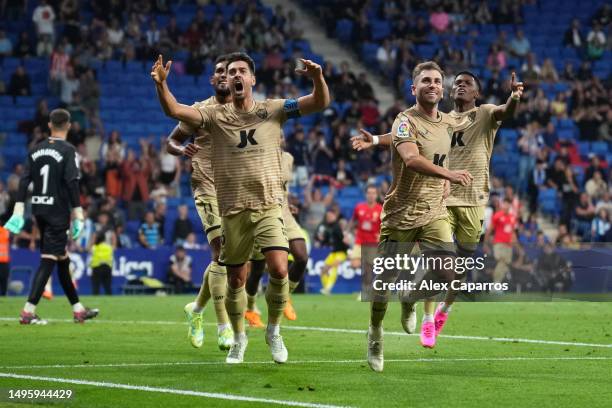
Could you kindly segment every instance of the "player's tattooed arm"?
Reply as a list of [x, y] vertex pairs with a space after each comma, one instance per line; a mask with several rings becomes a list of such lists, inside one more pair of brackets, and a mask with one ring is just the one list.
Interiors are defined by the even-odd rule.
[[449, 170], [441, 166], [435, 164], [420, 154], [416, 143], [408, 142], [397, 144], [396, 148], [406, 167], [416, 172], [429, 176], [446, 179], [452, 183], [460, 184], [467, 187], [472, 181], [473, 177], [467, 170]]
[[513, 117], [515, 113], [517, 108], [524, 89], [524, 85], [523, 82], [517, 82], [515, 72], [512, 72], [511, 79], [511, 94], [507, 100], [506, 104], [498, 106], [493, 110], [493, 114], [496, 121], [501, 121], [506, 120]]
[[167, 139], [167, 150], [169, 154], [176, 156], [185, 156], [191, 158], [200, 150], [200, 147], [193, 143], [190, 143], [185, 146], [182, 145], [192, 136], [185, 132], [177, 125], [173, 130]]
[[311, 94], [298, 98], [298, 105], [301, 116], [302, 115], [319, 112], [326, 108], [330, 103], [331, 98], [327, 84], [323, 75], [321, 66], [310, 60], [298, 59], [301, 63], [295, 71], [297, 74], [305, 76], [311, 79], [313, 83], [313, 90]]
[[167, 61], [164, 65], [161, 53], [153, 66], [150, 74], [155, 83], [158, 97], [162, 109], [166, 115], [173, 118], [187, 123], [196, 127], [202, 126], [202, 117], [199, 111], [191, 106], [178, 103], [176, 99], [169, 88], [166, 80], [170, 72], [172, 61]]
[[355, 150], [360, 151], [369, 149], [378, 144], [385, 146], [390, 146], [392, 143], [392, 133], [387, 133], [383, 135], [373, 135], [369, 132], [364, 129], [359, 129], [361, 134], [357, 136], [351, 137], [352, 148]]

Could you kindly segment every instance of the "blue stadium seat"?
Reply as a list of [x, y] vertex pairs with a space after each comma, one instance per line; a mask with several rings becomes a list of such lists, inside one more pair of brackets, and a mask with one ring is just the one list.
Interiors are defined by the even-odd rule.
[[590, 148], [591, 152], [596, 154], [600, 156], [606, 156], [608, 152], [610, 147], [608, 143], [603, 141], [600, 141], [596, 142], [592, 142], [590, 146]]

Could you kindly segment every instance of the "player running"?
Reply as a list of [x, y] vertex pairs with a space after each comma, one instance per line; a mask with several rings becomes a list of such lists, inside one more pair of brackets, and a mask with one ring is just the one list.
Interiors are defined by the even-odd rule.
[[[282, 209], [283, 221], [286, 228], [290, 254], [289, 258], [290, 264], [288, 274], [290, 295], [297, 288], [305, 273], [308, 261], [308, 251], [304, 232], [296, 220], [289, 204], [289, 183], [293, 177], [293, 166], [294, 158], [290, 153], [282, 151], [282, 166], [283, 188], [285, 194]], [[246, 282], [246, 290], [248, 299], [245, 317], [251, 327], [260, 328], [264, 326], [261, 320], [261, 314], [258, 310], [255, 303], [260, 280], [263, 275], [265, 267], [265, 258], [260, 250], [255, 249], [251, 260], [251, 269]], [[288, 297], [286, 306], [284, 310], [284, 316], [289, 320], [297, 320], [297, 315], [292, 305], [291, 297]]]
[[[480, 96], [481, 86], [479, 79], [468, 70], [456, 74], [451, 93], [455, 108], [448, 115], [460, 120], [467, 118], [470, 123], [466, 129], [453, 133], [449, 158], [449, 166], [450, 170], [465, 169], [475, 178], [469, 186], [453, 184], [449, 196], [446, 200], [449, 221], [455, 238], [457, 255], [461, 257], [472, 257], [480, 240], [484, 218], [484, 211], [489, 199], [489, 167], [493, 149], [494, 139], [502, 121], [513, 116], [520, 100], [524, 87], [522, 82], [517, 82], [514, 71], [511, 77], [511, 94], [504, 105], [483, 104], [476, 107], [476, 102]], [[423, 323], [421, 327], [421, 342], [424, 347], [433, 348], [437, 337], [446, 323], [451, 307], [457, 295], [457, 291], [448, 291], [445, 300], [436, 307], [432, 299], [425, 300]], [[391, 145], [391, 133], [378, 137], [362, 130], [362, 137], [353, 139], [353, 146], [358, 150], [370, 147], [379, 142], [383, 145]], [[416, 330], [416, 316], [413, 303], [402, 303], [402, 325], [409, 334]], [[466, 274], [460, 274], [456, 278], [462, 278]]]
[[[227, 276], [226, 267], [218, 264], [221, 245], [221, 220], [219, 213], [211, 163], [212, 149], [211, 136], [206, 130], [193, 127], [183, 122], [179, 122], [168, 138], [167, 150], [170, 154], [192, 158], [192, 168], [191, 185], [196, 207], [210, 246], [212, 259], [203, 274], [203, 282], [195, 301], [185, 305], [184, 310], [189, 324], [188, 337], [193, 347], [200, 348], [203, 342], [204, 334], [202, 319], [204, 307], [212, 297], [217, 320], [218, 346], [221, 350], [229, 350], [233, 342], [233, 334], [225, 306], [225, 298], [227, 282]], [[213, 74], [209, 80], [216, 94], [205, 100], [194, 103], [192, 107], [222, 105], [231, 101], [230, 91], [227, 82], [226, 66], [227, 56], [221, 56], [216, 59]], [[182, 144], [195, 135], [194, 141], [184, 146]]]
[[226, 359], [226, 363], [242, 363], [248, 342], [244, 326], [246, 300], [245, 283], [247, 275], [246, 264], [255, 245], [264, 252], [270, 275], [266, 296], [268, 307], [268, 321], [266, 339], [274, 361], [281, 364], [287, 361], [288, 353], [280, 333], [280, 323], [289, 293], [287, 256], [288, 244], [281, 206], [284, 199], [282, 184], [281, 153], [280, 145], [282, 124], [288, 119], [323, 110], [330, 102], [329, 92], [319, 65], [309, 60], [301, 60], [304, 67], [295, 71], [313, 80], [313, 93], [296, 99], [267, 99], [259, 102], [253, 99], [252, 88], [256, 82], [254, 61], [245, 53], [233, 53], [228, 56], [227, 72], [232, 103], [222, 105], [193, 107], [179, 104], [169, 90], [166, 79], [170, 71], [171, 60], [164, 65], [161, 54], [152, 68], [151, 76], [155, 82], [160, 103], [166, 115], [210, 132], [212, 141], [212, 167], [221, 218], [222, 244], [219, 263], [228, 267], [228, 285], [226, 306], [234, 333], [234, 342]]
[[71, 208], [72, 212], [71, 236], [74, 241], [82, 233], [84, 222], [84, 214], [79, 202], [79, 171], [75, 148], [65, 140], [70, 128], [71, 118], [69, 112], [63, 109], [54, 109], [49, 116], [50, 137], [39, 143], [30, 150], [24, 174], [20, 181], [17, 198], [12, 215], [4, 227], [16, 235], [24, 226], [24, 205], [29, 185], [33, 182], [32, 201], [32, 212], [40, 229], [41, 243], [41, 262], [33, 281], [28, 299], [20, 315], [20, 324], [47, 324], [46, 320], [41, 319], [36, 313], [36, 308], [51, 274], [56, 265], [60, 282], [65, 294], [72, 305], [74, 322], [81, 323], [98, 315], [98, 309], [85, 308], [80, 302], [69, 271], [70, 261], [66, 249], [71, 220]]
[[[410, 247], [418, 241], [423, 251], [434, 257], [446, 258], [452, 256], [453, 252], [449, 245], [452, 241], [451, 227], [447, 220], [443, 194], [448, 182], [470, 185], [473, 176], [466, 170], [448, 170], [448, 157], [453, 132], [465, 125], [438, 110], [438, 104], [443, 96], [443, 71], [435, 62], [426, 62], [417, 65], [413, 71], [412, 93], [416, 96], [417, 104], [398, 115], [392, 127], [392, 149], [393, 181], [384, 201], [379, 251], [384, 253], [392, 243], [404, 243]], [[384, 368], [382, 323], [387, 309], [388, 300], [386, 291], [374, 291], [371, 307], [367, 359], [372, 370], [380, 372]], [[438, 267], [427, 272], [423, 280], [449, 282], [454, 275], [453, 271]], [[410, 301], [432, 296], [436, 291], [416, 290], [410, 294]]]

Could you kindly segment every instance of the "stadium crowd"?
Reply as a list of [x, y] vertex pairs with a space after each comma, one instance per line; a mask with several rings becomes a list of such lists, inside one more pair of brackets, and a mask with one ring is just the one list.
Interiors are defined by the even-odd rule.
[[[610, 57], [611, 14], [610, 5], [601, 6], [583, 29], [579, 20], [574, 20], [554, 47], [576, 48], [581, 64], [566, 64], [561, 71], [551, 60], [533, 52], [529, 39], [521, 29], [523, 2], [501, 0], [494, 9], [490, 2], [412, 1], [381, 1], [374, 17], [367, 10], [371, 3], [348, 0], [334, 3], [320, 2], [316, 12], [331, 37], [339, 19], [352, 21], [351, 43], [358, 54], [363, 44], [372, 41], [373, 21], [385, 20], [393, 22], [390, 34], [381, 39], [375, 55], [380, 74], [392, 78], [398, 93], [396, 103], [382, 113], [364, 73], [353, 72], [347, 61], [337, 67], [325, 62], [325, 73], [334, 102], [312, 126], [297, 121], [287, 135], [287, 149], [296, 158], [292, 201], [300, 210], [300, 220], [317, 246], [330, 244], [317, 231], [337, 222], [344, 227], [352, 212], [338, 204], [338, 194], [348, 189], [364, 191], [367, 184], [377, 184], [380, 201], [389, 184], [390, 153], [382, 148], [358, 152], [351, 149], [350, 139], [362, 128], [381, 134], [389, 131], [396, 115], [414, 101], [406, 93], [412, 67], [422, 59], [421, 45], [435, 48], [433, 58], [446, 70], [449, 87], [454, 73], [467, 69], [483, 74], [482, 102], [502, 103], [510, 93], [509, 71], [513, 69], [526, 84], [526, 93], [515, 118], [503, 124], [496, 140], [489, 217], [501, 208], [501, 200], [509, 197], [518, 216], [515, 242], [541, 245], [548, 239], [570, 246], [580, 242], [610, 242], [612, 175], [608, 168], [612, 153], [610, 72], [603, 78], [593, 74], [592, 63]], [[159, 53], [179, 61], [176, 74], [194, 77], [195, 87], [215, 56], [242, 48], [262, 56], [257, 74], [256, 98], [298, 95], [303, 82], [293, 71], [293, 61], [306, 51], [301, 23], [294, 13], [279, 7], [267, 14], [257, 1], [244, 0], [218, 3], [197, 0], [191, 20], [179, 21], [169, 1], [155, 0], [81, 2], [76, 0], [39, 1], [34, 9], [24, 0], [1, 2], [2, 21], [22, 21], [22, 30], [15, 41], [0, 27], [0, 58], [49, 59], [48, 93], [37, 104], [35, 116], [19, 123], [18, 128], [24, 135], [24, 144], [31, 146], [49, 134], [47, 119], [51, 101], [69, 109], [74, 121], [68, 140], [78, 148], [81, 172], [81, 203], [88, 212], [85, 233], [72, 249], [86, 252], [94, 243], [95, 234], [102, 232], [113, 246], [124, 248], [180, 244], [194, 250], [203, 242], [188, 214], [189, 208], [181, 205], [171, 233], [166, 235], [167, 199], [191, 196], [186, 184], [191, 170], [190, 160], [167, 154], [163, 134], [152, 138], [143, 132], [138, 149], [129, 148], [118, 130], [108, 127], [100, 113], [100, 98], [104, 91], [95, 68], [100, 61], [140, 62], [149, 65]], [[22, 63], [15, 70], [0, 77], [0, 93], [14, 97], [32, 95], [33, 80]], [[0, 180], [0, 214], [10, 215], [23, 165], [17, 163], [6, 180]], [[490, 44], [486, 57], [473, 51], [479, 35], [476, 27], [489, 24], [517, 26], [516, 32], [500, 31]], [[35, 248], [39, 236], [32, 219], [14, 240], [16, 247]], [[536, 222], [539, 211], [559, 223], [557, 235], [546, 238]], [[511, 172], [497, 173], [497, 155], [513, 160]], [[557, 207], [543, 208], [543, 193], [552, 194]], [[224, 17], [222, 6], [230, 2], [236, 12]], [[466, 40], [461, 46], [448, 40], [454, 35]], [[586, 151], [584, 146], [605, 146], [597, 151]], [[129, 222], [139, 222], [138, 229], [128, 231]], [[420, 18], [404, 18], [416, 11]], [[447, 99], [443, 111], [452, 109]], [[350, 233], [342, 241], [350, 245]], [[523, 261], [517, 248], [517, 264]], [[299, 45], [285, 49], [286, 42]]]

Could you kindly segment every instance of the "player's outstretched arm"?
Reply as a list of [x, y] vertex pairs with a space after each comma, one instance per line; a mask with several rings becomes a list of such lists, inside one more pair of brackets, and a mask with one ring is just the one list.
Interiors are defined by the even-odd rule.
[[511, 79], [511, 94], [507, 100], [506, 104], [498, 106], [494, 109], [493, 114], [497, 121], [501, 121], [506, 120], [513, 117], [515, 113], [524, 89], [524, 84], [521, 82], [516, 82], [516, 76], [515, 72], [512, 72]]
[[172, 61], [168, 61], [164, 66], [162, 57], [160, 54], [151, 70], [151, 76], [156, 85], [156, 89], [159, 101], [164, 113], [168, 116], [178, 120], [183, 121], [195, 127], [201, 126], [202, 122], [202, 117], [198, 110], [190, 106], [178, 103], [176, 99], [170, 91], [166, 80], [170, 72]]
[[200, 150], [200, 147], [193, 143], [190, 143], [185, 146], [182, 145], [190, 138], [190, 134], [187, 133], [182, 130], [178, 124], [167, 138], [167, 150], [169, 154], [176, 156], [185, 156], [191, 158]]
[[330, 104], [330, 93], [324, 77], [321, 66], [310, 60], [300, 59], [301, 63], [303, 64], [303, 68], [300, 67], [295, 70], [297, 74], [303, 75], [311, 79], [313, 83], [313, 90], [311, 94], [298, 98], [298, 107], [301, 115], [305, 115], [322, 111], [324, 109]]
[[388, 133], [383, 135], [373, 135], [369, 132], [364, 129], [359, 129], [361, 134], [357, 136], [351, 137], [352, 148], [355, 150], [360, 151], [369, 149], [378, 144], [386, 146], [390, 146], [392, 143], [392, 134]]
[[473, 177], [467, 170], [460, 170], [452, 171], [437, 165], [430, 161], [420, 154], [416, 143], [408, 142], [397, 145], [396, 149], [407, 167], [412, 170], [425, 175], [442, 178], [454, 183], [466, 186], [470, 184], [473, 178]]

